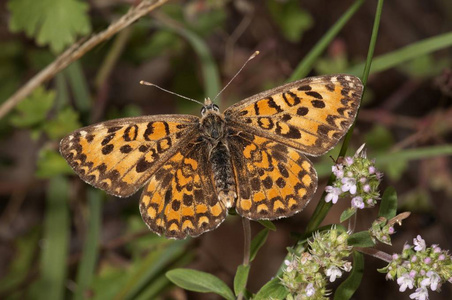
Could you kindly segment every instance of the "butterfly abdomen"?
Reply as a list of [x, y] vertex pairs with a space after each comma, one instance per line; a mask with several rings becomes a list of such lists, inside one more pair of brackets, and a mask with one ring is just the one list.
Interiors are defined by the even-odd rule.
[[220, 141], [217, 145], [212, 148], [209, 159], [212, 167], [212, 172], [214, 180], [215, 187], [218, 194], [219, 200], [224, 203], [227, 208], [231, 208], [234, 205], [236, 196], [236, 188], [232, 166], [231, 161], [231, 156], [229, 150], [225, 144]]

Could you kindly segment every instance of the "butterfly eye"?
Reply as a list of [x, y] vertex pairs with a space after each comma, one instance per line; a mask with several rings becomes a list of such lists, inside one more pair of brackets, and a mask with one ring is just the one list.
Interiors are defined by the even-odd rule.
[[219, 112], [219, 107], [215, 104], [214, 103], [212, 107], [214, 111]]
[[201, 109], [201, 115], [204, 115], [205, 114], [207, 109], [205, 109], [207, 108], [203, 106]]

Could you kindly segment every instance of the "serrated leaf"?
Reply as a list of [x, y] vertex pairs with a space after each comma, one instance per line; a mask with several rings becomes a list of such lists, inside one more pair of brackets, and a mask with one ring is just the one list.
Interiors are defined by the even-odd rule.
[[370, 234], [368, 231], [362, 231], [353, 234], [349, 236], [347, 242], [349, 246], [362, 247], [371, 247], [375, 246], [375, 243], [374, 243]]
[[340, 221], [341, 223], [345, 221], [351, 217], [356, 213], [356, 209], [354, 208], [349, 208], [345, 210], [344, 210], [341, 215], [340, 217]]
[[37, 169], [35, 175], [39, 178], [51, 178], [57, 175], [68, 174], [73, 174], [72, 170], [61, 155], [57, 151], [43, 148], [45, 149], [41, 149], [38, 155], [37, 165]]
[[49, 45], [52, 51], [56, 53], [60, 52], [67, 46], [75, 42], [77, 34], [85, 35], [92, 31], [87, 13], [88, 7], [87, 3], [76, 0], [42, 0], [38, 1], [32, 0], [12, 0], [8, 2], [8, 7], [11, 12], [11, 16], [9, 25], [11, 30], [17, 32], [23, 30], [28, 36], [33, 38], [41, 45]]
[[234, 278], [234, 291], [237, 296], [240, 292], [244, 292], [246, 285], [249, 273], [250, 267], [250, 265], [239, 265], [237, 269], [237, 271]]
[[41, 86], [34, 90], [32, 94], [21, 102], [16, 106], [16, 113], [10, 117], [10, 121], [12, 125], [23, 128], [32, 127], [37, 125], [45, 120], [49, 111], [52, 107], [55, 99], [55, 92], [51, 90], [47, 91]]
[[281, 285], [279, 278], [274, 278], [265, 284], [258, 292], [253, 298], [253, 300], [257, 300], [274, 299], [274, 300], [281, 299], [285, 299], [288, 294], [288, 292], [285, 287]]
[[183, 269], [174, 269], [166, 273], [166, 277], [172, 282], [177, 285], [187, 290], [198, 292], [207, 293], [215, 293], [227, 299], [235, 300], [235, 296], [229, 287], [222, 281], [217, 277], [208, 273], [203, 272], [189, 269]]
[[253, 239], [250, 246], [250, 262], [254, 260], [255, 256], [256, 256], [258, 251], [264, 244], [268, 236], [269, 229], [265, 228], [256, 235]]
[[266, 228], [272, 231], [276, 231], [276, 226], [269, 220], [258, 220], [259, 223]]
[[78, 113], [74, 111], [71, 107], [67, 107], [59, 111], [55, 119], [50, 120], [45, 124], [43, 128], [49, 137], [54, 140], [59, 139], [76, 129], [81, 127], [81, 123], [78, 121], [79, 117]]
[[380, 205], [379, 213], [378, 215], [379, 217], [383, 217], [389, 220], [395, 217], [397, 213], [397, 194], [395, 188], [391, 186], [384, 191]]
[[351, 272], [345, 281], [341, 283], [339, 287], [336, 290], [334, 296], [334, 300], [346, 300], [350, 299], [356, 291], [360, 285], [363, 276], [364, 268], [364, 259], [363, 254], [355, 251], [353, 253], [353, 267]]

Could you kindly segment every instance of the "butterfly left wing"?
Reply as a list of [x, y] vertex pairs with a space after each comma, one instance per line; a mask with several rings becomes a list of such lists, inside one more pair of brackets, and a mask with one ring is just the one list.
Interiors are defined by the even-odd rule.
[[259, 136], [265, 137], [297, 149], [312, 156], [319, 156], [331, 149], [347, 131], [354, 121], [359, 106], [363, 88], [361, 81], [356, 76], [340, 74], [307, 78], [287, 84], [265, 92], [260, 93], [235, 104], [225, 110], [224, 114], [228, 124]]
[[182, 239], [188, 236], [197, 236], [207, 231], [215, 229], [226, 218], [227, 209], [219, 199], [214, 187], [210, 163], [207, 159], [208, 151], [204, 144], [195, 139], [183, 146], [153, 174], [143, 192], [140, 202], [140, 211], [143, 219], [150, 229], [160, 235], [164, 234], [167, 238]]
[[148, 181], [151, 175], [187, 141], [195, 136], [199, 117], [187, 115], [156, 115], [131, 118], [117, 119], [78, 129], [60, 141], [60, 152], [74, 170], [84, 181], [113, 195], [123, 197], [132, 195]]

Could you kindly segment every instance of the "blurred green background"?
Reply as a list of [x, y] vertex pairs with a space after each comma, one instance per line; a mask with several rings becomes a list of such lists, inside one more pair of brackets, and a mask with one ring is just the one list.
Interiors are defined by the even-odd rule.
[[[158, 237], [147, 229], [138, 212], [139, 193], [130, 198], [120, 199], [91, 188], [75, 175], [58, 152], [58, 143], [61, 138], [79, 127], [119, 117], [168, 113], [185, 113], [199, 115], [200, 106], [151, 87], [139, 85], [139, 80], [146, 80], [183, 95], [200, 100], [215, 96], [254, 51], [262, 53], [250, 63], [223, 93], [219, 102], [221, 109], [256, 93], [305, 76], [338, 73], [362, 74], [370, 39], [377, 1], [282, 1], [209, 1], [171, 1], [100, 44], [35, 90], [0, 121], [0, 299], [73, 299], [217, 299], [216, 295], [187, 292], [171, 284], [164, 274], [175, 267], [187, 267], [215, 274], [231, 286], [237, 266], [243, 261], [243, 233], [239, 215], [231, 216], [218, 228], [195, 239], [172, 241]], [[452, 249], [452, 165], [451, 161], [452, 147], [452, 2], [448, 0], [396, 0], [385, 2], [371, 72], [351, 145], [350, 154], [363, 143], [367, 144], [369, 157], [376, 157], [377, 165], [385, 174], [382, 186], [394, 185], [398, 193], [400, 210], [414, 212], [394, 237], [393, 248], [381, 247], [389, 253], [400, 252], [404, 243], [421, 234], [429, 244], [439, 244], [443, 248]], [[0, 3], [0, 105], [74, 42], [103, 30], [140, 1], [8, 0]], [[294, 244], [291, 232], [303, 232], [329, 175], [332, 161], [329, 155], [314, 160], [320, 177], [319, 193], [305, 210], [292, 218], [276, 221], [277, 231], [271, 232], [251, 267], [248, 289], [255, 292], [275, 275], [287, 252], [285, 248]], [[366, 258], [366, 273], [355, 299], [395, 299], [409, 296], [400, 294], [396, 283], [387, 281], [376, 270], [385, 264], [372, 258]], [[323, 224], [337, 223], [341, 212], [350, 204], [344, 203], [334, 206]], [[377, 211], [366, 211], [358, 216], [358, 228], [366, 229]], [[441, 294], [431, 295], [431, 299], [452, 299], [452, 289], [445, 285]], [[253, 234], [262, 228], [260, 224], [252, 223]]]

